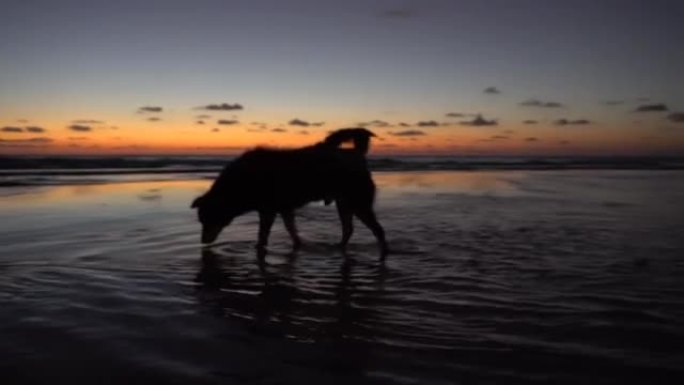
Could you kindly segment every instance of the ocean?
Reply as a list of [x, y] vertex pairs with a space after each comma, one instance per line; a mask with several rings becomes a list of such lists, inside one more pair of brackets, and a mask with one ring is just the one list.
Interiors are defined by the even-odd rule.
[[0, 352], [0, 381], [4, 384], [81, 383], [250, 384], [333, 383], [383, 384], [680, 383], [684, 380], [684, 209], [684, 162], [678, 158], [373, 158], [370, 162], [378, 189], [376, 207], [392, 252], [382, 264], [373, 236], [359, 222], [346, 255], [334, 247], [341, 233], [334, 207], [313, 203], [296, 213], [305, 246], [294, 254], [281, 222], [275, 224], [266, 260], [260, 263], [255, 254], [257, 216], [248, 213], [226, 228], [215, 245], [203, 248], [199, 241], [200, 228], [189, 202], [206, 190], [227, 158], [189, 157], [6, 157], [0, 159]]

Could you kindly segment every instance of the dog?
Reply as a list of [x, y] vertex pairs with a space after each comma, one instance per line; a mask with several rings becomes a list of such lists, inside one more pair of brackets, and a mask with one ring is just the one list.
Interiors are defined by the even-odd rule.
[[[376, 188], [367, 165], [366, 156], [373, 133], [365, 128], [347, 128], [334, 131], [320, 143], [297, 149], [280, 149], [258, 148], [248, 151], [225, 166], [208, 191], [193, 201], [190, 208], [197, 209], [199, 221], [202, 226], [201, 241], [205, 244], [214, 242], [220, 233], [234, 218], [252, 211], [258, 211], [259, 225], [257, 249], [265, 253], [271, 228], [278, 213], [282, 218], [286, 229], [292, 240], [294, 249], [298, 249], [302, 244], [296, 228], [294, 211], [308, 203], [316, 201], [335, 202], [342, 227], [342, 237], [339, 245], [345, 249], [353, 232], [353, 215], [361, 220], [372, 232], [377, 240], [382, 260], [389, 253], [383, 227], [379, 223], [373, 210]], [[340, 147], [346, 142], [353, 142], [353, 148], [348, 149]]]

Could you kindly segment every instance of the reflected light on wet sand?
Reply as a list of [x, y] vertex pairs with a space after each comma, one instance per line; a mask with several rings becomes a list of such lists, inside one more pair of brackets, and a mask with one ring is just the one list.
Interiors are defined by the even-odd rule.
[[[163, 195], [165, 200], [172, 199], [188, 199], [191, 195], [177, 193], [181, 191], [202, 194], [210, 185], [212, 180], [204, 179], [194, 180], [144, 181], [95, 184], [64, 185], [31, 187], [24, 186], [4, 188], [0, 202], [0, 210], [18, 210], [25, 204], [33, 207], [37, 205], [46, 206], [77, 202], [85, 204], [103, 201], [109, 203], [124, 204], [134, 198], [152, 201], [154, 197]], [[527, 172], [455, 171], [424, 171], [408, 172], [374, 172], [374, 178], [380, 194], [389, 196], [417, 191], [432, 190], [436, 192], [445, 191], [467, 194], [480, 194], [484, 193], [507, 194], [515, 192], [515, 185], [510, 181], [527, 177]], [[184, 206], [188, 202], [175, 202]]]

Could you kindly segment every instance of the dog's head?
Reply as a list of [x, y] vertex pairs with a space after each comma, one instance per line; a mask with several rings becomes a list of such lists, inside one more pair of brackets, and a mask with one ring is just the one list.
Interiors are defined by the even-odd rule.
[[214, 242], [222, 230], [231, 223], [234, 218], [238, 215], [223, 199], [218, 199], [206, 194], [195, 199], [191, 204], [191, 208], [197, 209], [198, 218], [202, 226], [201, 243], [210, 243]]

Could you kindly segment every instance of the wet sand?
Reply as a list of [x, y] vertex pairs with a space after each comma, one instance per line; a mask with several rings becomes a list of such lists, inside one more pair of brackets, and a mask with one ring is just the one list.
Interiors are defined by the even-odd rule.
[[151, 383], [559, 383], [680, 383], [684, 376], [684, 254], [683, 171], [434, 171], [376, 172], [378, 217], [386, 229], [393, 252], [382, 265], [371, 233], [358, 222], [347, 256], [333, 247], [341, 235], [334, 208], [314, 203], [297, 213], [305, 247], [294, 255], [282, 224], [276, 224], [265, 263], [258, 263], [254, 252], [257, 218], [252, 214], [239, 219], [221, 235], [217, 245], [203, 249], [199, 243], [199, 226], [188, 204], [211, 183], [206, 179], [147, 181], [142, 177], [118, 183], [1, 188], [0, 195], [0, 377], [3, 383]]

